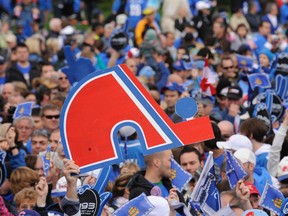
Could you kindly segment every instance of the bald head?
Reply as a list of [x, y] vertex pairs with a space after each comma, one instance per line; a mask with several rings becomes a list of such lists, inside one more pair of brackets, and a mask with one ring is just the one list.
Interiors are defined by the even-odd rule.
[[228, 121], [224, 120], [225, 121], [220, 121], [218, 124], [218, 126], [221, 132], [221, 134], [225, 139], [229, 139], [231, 135], [232, 136], [234, 133], [234, 127], [232, 123]]
[[177, 74], [172, 74], [168, 76], [168, 79], [167, 83], [174, 82], [179, 83], [177, 84], [182, 84], [183, 83], [183, 79]]
[[14, 95], [15, 91], [15, 88], [13, 84], [11, 83], [8, 83], [4, 84], [2, 92], [2, 96], [5, 101], [8, 101], [9, 97], [12, 97], [10, 96]]

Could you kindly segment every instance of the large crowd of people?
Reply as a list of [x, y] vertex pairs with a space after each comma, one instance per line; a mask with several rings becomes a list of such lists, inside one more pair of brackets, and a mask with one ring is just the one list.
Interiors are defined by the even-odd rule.
[[[194, 118], [209, 116], [215, 137], [214, 139], [144, 156], [135, 128], [128, 126], [121, 128], [118, 133], [120, 149], [125, 159], [122, 163], [113, 165], [113, 172], [105, 190], [112, 193], [112, 197], [104, 207], [101, 215], [110, 215], [130, 200], [144, 193], [156, 207], [149, 215], [185, 215], [182, 211], [173, 207], [172, 200], [176, 200], [189, 206], [189, 201], [205, 164], [209, 152], [213, 152], [214, 165], [222, 208], [229, 206], [231, 211], [229, 215], [242, 215], [244, 211], [251, 209], [263, 210], [270, 215], [274, 214], [258, 204], [267, 182], [279, 189], [285, 197], [288, 197], [288, 105], [288, 29], [288, 0], [253, 0], [231, 1], [225, 5], [221, 1], [209, 0], [111, 0], [111, 13], [107, 17], [98, 7], [97, 1], [81, 0], [0, 0], [0, 150], [8, 155], [2, 163], [6, 170], [7, 178], [2, 175], [0, 191], [0, 215], [81, 215], [77, 188], [87, 184], [94, 185], [98, 175], [83, 174], [79, 175], [79, 167], [65, 156], [61, 142], [59, 124], [62, 106], [74, 83], [70, 83], [68, 74], [61, 69], [68, 65], [63, 51], [66, 44], [70, 46], [75, 57], [89, 59], [97, 72], [124, 63], [138, 79], [174, 123], [186, 121], [175, 113], [175, 103], [182, 97], [193, 97], [197, 103], [198, 111]], [[225, 149], [231, 151], [248, 175], [239, 181], [235, 188], [230, 188], [227, 178]], [[193, 176], [181, 193], [171, 186], [171, 160], [172, 155], [182, 168]], [[34, 102], [30, 117], [26, 115], [15, 117], [14, 113], [18, 105], [26, 102]], [[42, 158], [49, 144], [51, 148], [51, 164], [48, 173], [44, 172]], [[257, 105], [260, 101], [267, 104], [267, 114], [257, 115]], [[261, 85], [264, 81], [259, 78], [256, 83], [251, 83], [250, 75], [265, 76], [268, 85]], [[265, 100], [271, 92], [281, 101], [269, 103]], [[126, 38], [115, 45], [112, 41], [120, 36]], [[155, 194], [166, 199], [155, 198]], [[264, 99], [256, 97], [264, 94]]]

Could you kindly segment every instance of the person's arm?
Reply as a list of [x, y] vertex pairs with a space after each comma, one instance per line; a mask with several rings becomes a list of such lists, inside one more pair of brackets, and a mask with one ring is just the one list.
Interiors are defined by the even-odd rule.
[[8, 154], [9, 160], [10, 158], [10, 163], [13, 170], [21, 166], [26, 166], [25, 159], [25, 157], [26, 155], [24, 151], [20, 151], [17, 146], [16, 147], [15, 140], [16, 134], [15, 129], [14, 127], [10, 127], [7, 132], [6, 137], [7, 140], [9, 144], [9, 149], [10, 147], [11, 154]]
[[245, 185], [243, 180], [239, 180], [237, 183], [236, 188], [236, 194], [237, 196], [240, 200], [240, 202], [244, 209], [243, 208], [244, 212], [246, 210], [252, 209], [252, 207], [249, 199], [250, 197], [250, 191], [248, 187], [246, 186]]
[[71, 160], [65, 159], [63, 160], [64, 164], [63, 173], [67, 181], [67, 191], [66, 195], [62, 200], [62, 209], [65, 214], [70, 215], [75, 215], [79, 214], [80, 208], [80, 204], [77, 192], [77, 184], [78, 176], [80, 172], [80, 170], [78, 166]]
[[280, 161], [280, 154], [284, 140], [285, 139], [288, 128], [288, 110], [286, 110], [283, 122], [280, 127], [278, 131], [275, 134], [270, 151], [268, 157], [267, 169], [270, 175], [274, 177], [277, 175], [277, 168]]
[[45, 177], [40, 177], [40, 179], [35, 188], [35, 189], [37, 193], [37, 200], [36, 205], [34, 209], [36, 211], [42, 216], [48, 216], [48, 213], [46, 209], [46, 198], [48, 194], [48, 185]]
[[163, 62], [159, 62], [158, 64], [160, 72], [161, 76], [160, 74], [160, 79], [156, 84], [157, 87], [160, 92], [164, 86], [165, 88], [166, 83], [167, 85], [168, 78], [170, 74], [169, 70], [165, 65]]
[[119, 52], [111, 48], [110, 50], [111, 56], [108, 63], [107, 68], [108, 68], [112, 67], [116, 65], [117, 60], [120, 56]]

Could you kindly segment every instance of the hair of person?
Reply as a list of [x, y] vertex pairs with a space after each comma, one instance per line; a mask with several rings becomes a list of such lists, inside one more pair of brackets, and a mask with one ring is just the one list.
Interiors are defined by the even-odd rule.
[[40, 71], [42, 72], [44, 66], [50, 66], [55, 67], [52, 65], [53, 64], [48, 61], [43, 61], [41, 62], [40, 63]]
[[121, 166], [120, 171], [120, 173], [123, 168], [127, 168], [128, 170], [133, 169], [137, 170], [136, 171], [136, 172], [140, 170], [140, 168], [136, 163], [129, 161], [127, 161]]
[[234, 63], [232, 57], [229, 55], [226, 55], [222, 56], [222, 57], [220, 61], [220, 65], [222, 68], [223, 61], [227, 61], [230, 60], [234, 66]]
[[15, 48], [17, 52], [18, 47], [19, 48], [26, 48], [29, 52], [29, 50], [28, 46], [24, 43], [21, 42], [17, 44]]
[[9, 181], [10, 179], [10, 186], [12, 194], [16, 195], [15, 194], [24, 188], [27, 188], [34, 187], [39, 180], [39, 177], [37, 173], [33, 170], [27, 167], [19, 167], [12, 172]]
[[119, 176], [118, 176], [115, 181], [112, 188], [112, 197], [113, 197], [110, 201], [111, 205], [115, 198], [123, 196], [125, 192], [125, 187], [126, 189], [127, 185], [131, 179], [133, 175], [131, 174], [124, 174]]
[[179, 161], [181, 161], [181, 156], [186, 153], [194, 153], [196, 154], [199, 161], [199, 162], [203, 161], [203, 159], [201, 153], [195, 148], [191, 145], [187, 145], [189, 146], [184, 146], [180, 152], [179, 157]]
[[149, 155], [144, 156], [144, 160], [147, 168], [150, 167], [154, 166], [153, 165], [153, 163], [154, 159], [159, 158], [162, 156], [163, 152], [156, 152], [158, 153], [154, 153]]
[[27, 116], [24, 116], [20, 117], [16, 119], [13, 121], [13, 124], [15, 127], [18, 123], [19, 122], [23, 120], [28, 120], [31, 126], [34, 127], [34, 122], [32, 118], [33, 117]]
[[262, 27], [264, 23], [266, 23], [271, 24], [266, 20], [261, 20], [259, 24], [259, 27]]
[[236, 33], [239, 29], [239, 28], [244, 27], [248, 33], [248, 30], [245, 24], [243, 23], [239, 23], [241, 24], [237, 25], [236, 29]]
[[255, 118], [250, 118], [241, 123], [240, 128], [240, 133], [246, 136], [250, 139], [251, 134], [255, 140], [258, 142], [263, 142], [264, 138], [265, 137], [268, 130], [268, 128], [265, 123], [265, 122], [259, 119]]
[[39, 129], [37, 130], [36, 130], [33, 132], [31, 137], [34, 138], [32, 137], [40, 136], [44, 137], [48, 139], [49, 139], [50, 135], [48, 131], [44, 129]]
[[270, 2], [268, 3], [267, 4], [265, 10], [266, 14], [270, 13], [272, 9], [273, 6], [276, 6], [277, 8], [277, 4], [274, 2]]
[[15, 194], [14, 199], [15, 205], [17, 208], [20, 207], [20, 206], [23, 201], [27, 201], [28, 200], [32, 202], [35, 202], [36, 205], [37, 197], [37, 192], [34, 190], [30, 188], [25, 188], [21, 190]]
[[25, 157], [25, 162], [27, 167], [32, 169], [33, 171], [35, 168], [35, 167], [37, 160], [38, 156], [36, 155], [30, 154], [26, 156]]
[[41, 41], [40, 40], [36, 38], [30, 37], [31, 38], [27, 38], [25, 42], [25, 43], [28, 48], [29, 52], [35, 54], [42, 55], [41, 48], [40, 49], [41, 45]]
[[45, 111], [50, 110], [56, 110], [60, 111], [59, 107], [58, 107], [53, 104], [48, 104], [44, 106], [41, 111], [41, 115], [43, 118]]

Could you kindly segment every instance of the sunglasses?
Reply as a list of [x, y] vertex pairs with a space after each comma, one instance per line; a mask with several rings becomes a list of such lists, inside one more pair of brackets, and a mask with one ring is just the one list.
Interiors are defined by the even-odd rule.
[[69, 78], [65, 77], [59, 77], [59, 80], [65, 80], [63, 79], [67, 80]]
[[57, 119], [61, 116], [59, 115], [46, 115], [45, 118], [50, 119], [54, 119], [52, 118]]
[[233, 69], [234, 67], [235, 66], [231, 66], [227, 67], [223, 67], [223, 69], [228, 70], [229, 69]]

